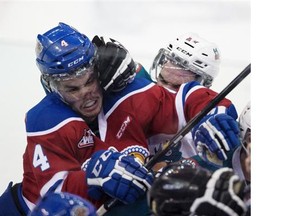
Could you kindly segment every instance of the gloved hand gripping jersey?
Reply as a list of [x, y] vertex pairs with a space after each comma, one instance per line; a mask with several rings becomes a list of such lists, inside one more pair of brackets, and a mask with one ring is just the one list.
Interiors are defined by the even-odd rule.
[[239, 137], [240, 131], [236, 120], [234, 120], [231, 116], [222, 113], [223, 114], [208, 115], [201, 120], [199, 124], [194, 127], [192, 131], [192, 135], [198, 152], [206, 161], [207, 157], [205, 151], [208, 149], [210, 152], [215, 153], [220, 160], [227, 160], [227, 152], [231, 151], [240, 145], [240, 141]]
[[123, 154], [111, 149], [106, 151], [102, 150], [94, 153], [91, 159], [88, 163], [86, 173], [88, 187], [88, 192], [91, 197], [99, 200], [102, 196], [105, 193], [109, 195], [114, 198], [116, 198], [125, 203], [133, 203], [141, 196], [150, 188], [153, 181], [153, 175], [147, 171], [147, 170], [141, 163], [138, 159], [132, 156]]
[[129, 82], [132, 82], [136, 74], [135, 72], [136, 66], [127, 49], [117, 41], [113, 39], [109, 38], [105, 41], [103, 37], [100, 37], [96, 35], [92, 41], [98, 48], [96, 55], [96, 59], [95, 71], [98, 75], [99, 80], [102, 87], [105, 91], [112, 91], [116, 92], [121, 90], [126, 87]]

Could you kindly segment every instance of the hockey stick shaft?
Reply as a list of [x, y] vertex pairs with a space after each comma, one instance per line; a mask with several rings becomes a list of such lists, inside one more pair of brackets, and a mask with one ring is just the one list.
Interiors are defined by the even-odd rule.
[[[180, 130], [176, 133], [174, 137], [165, 144], [162, 150], [157, 152], [145, 165], [145, 167], [149, 170], [158, 162], [159, 158], [160, 158], [166, 154], [170, 149], [178, 145], [179, 141], [181, 141], [186, 134], [189, 133], [194, 126], [199, 123], [200, 120], [206, 115], [222, 100], [251, 72], [251, 64], [250, 64], [236, 77], [218, 94], [210, 101], [210, 103], [195, 116]], [[100, 207], [97, 212], [98, 216], [102, 216], [103, 215], [112, 208], [120, 201], [116, 199], [111, 199]]]

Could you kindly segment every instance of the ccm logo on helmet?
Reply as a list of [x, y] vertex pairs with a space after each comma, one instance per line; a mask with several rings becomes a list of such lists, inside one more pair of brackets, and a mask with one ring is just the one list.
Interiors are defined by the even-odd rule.
[[68, 67], [74, 66], [75, 65], [84, 60], [84, 56], [81, 56], [81, 57], [69, 63], [68, 62]]
[[191, 54], [185, 50], [179, 47], [175, 48], [186, 55], [188, 55], [190, 57], [193, 55]]

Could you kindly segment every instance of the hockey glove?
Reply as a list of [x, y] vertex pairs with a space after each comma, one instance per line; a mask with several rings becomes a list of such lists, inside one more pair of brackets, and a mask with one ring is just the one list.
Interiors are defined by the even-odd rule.
[[220, 216], [239, 216], [244, 215], [247, 210], [247, 207], [243, 201], [245, 184], [243, 181], [240, 181], [238, 176], [233, 173], [232, 169], [226, 168], [221, 168], [215, 171], [206, 185], [206, 190], [203, 196], [196, 199], [193, 203], [190, 209], [191, 215]]
[[146, 190], [150, 188], [153, 181], [153, 175], [147, 171], [147, 170], [141, 163], [137, 158], [120, 153], [111, 149], [105, 151], [103, 150], [96, 152], [92, 157], [87, 167], [86, 173], [88, 188], [88, 192], [91, 197], [97, 199], [101, 198], [103, 192], [114, 198], [118, 199], [126, 204], [135, 202], [139, 197], [145, 194]]
[[121, 90], [126, 87], [127, 84], [133, 81], [136, 74], [135, 71], [136, 66], [128, 51], [117, 41], [113, 39], [109, 38], [105, 41], [103, 37], [100, 37], [96, 35], [92, 41], [98, 48], [96, 55], [96, 59], [95, 70], [98, 76], [100, 84], [105, 91], [112, 91], [116, 92]]
[[239, 137], [240, 131], [236, 120], [235, 120], [230, 116], [226, 114], [216, 114], [214, 115], [209, 115], [203, 118], [201, 122], [193, 128], [192, 133], [193, 139], [197, 150], [200, 156], [205, 156], [205, 152], [207, 149], [211, 152], [217, 155], [218, 159], [225, 161], [228, 157], [226, 153], [233, 150], [240, 145], [240, 141]]

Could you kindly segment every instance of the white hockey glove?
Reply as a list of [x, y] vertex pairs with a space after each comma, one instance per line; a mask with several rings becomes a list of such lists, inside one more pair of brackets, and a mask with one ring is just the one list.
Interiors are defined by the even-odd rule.
[[205, 152], [208, 150], [213, 153], [217, 155], [218, 159], [223, 160], [221, 161], [227, 160], [228, 157], [226, 153], [233, 150], [240, 145], [240, 141], [239, 136], [240, 132], [237, 121], [230, 116], [226, 114], [217, 114], [213, 115], [208, 115], [201, 120], [201, 122], [192, 129], [192, 134], [195, 145], [198, 152], [201, 157], [207, 160], [207, 156]]
[[191, 206], [190, 211], [192, 216], [196, 215], [215, 216], [240, 216], [245, 214], [247, 210], [247, 206], [245, 204], [243, 200], [245, 183], [239, 179], [239, 177], [233, 173], [232, 169], [226, 168], [220, 168], [214, 172], [209, 180], [206, 185], [206, 190], [203, 196], [196, 199]]
[[150, 188], [153, 181], [153, 175], [147, 171], [147, 170], [141, 163], [138, 159], [132, 156], [123, 154], [111, 149], [106, 151], [102, 150], [94, 153], [87, 167], [86, 173], [88, 188], [88, 192], [91, 197], [96, 199], [100, 199], [103, 193], [103, 192], [114, 198], [118, 199], [124, 203], [132, 203], [136, 201], [139, 197], [145, 194], [146, 190]]
[[126, 48], [117, 41], [113, 39], [109, 38], [100, 37], [96, 35], [92, 41], [98, 48], [96, 54], [96, 58], [95, 71], [98, 76], [100, 84], [105, 91], [112, 91], [116, 92], [121, 90], [126, 87], [126, 85], [134, 80], [135, 75], [136, 65], [130, 55]]

